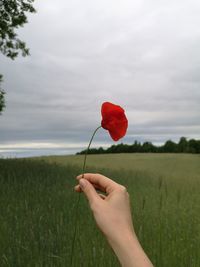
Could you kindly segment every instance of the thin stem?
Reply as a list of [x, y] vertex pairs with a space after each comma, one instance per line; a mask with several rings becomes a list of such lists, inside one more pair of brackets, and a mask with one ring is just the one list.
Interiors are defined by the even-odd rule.
[[82, 173], [82, 178], [84, 178], [84, 174], [86, 165], [86, 161], [88, 152], [93, 139], [96, 133], [102, 126], [99, 126], [94, 132], [90, 140], [89, 144], [85, 153], [83, 166]]
[[[79, 193], [78, 197], [75, 207], [76, 212], [75, 215], [75, 226], [73, 238], [72, 243], [72, 249], [70, 261], [70, 267], [72, 267], [73, 261], [74, 250], [76, 237], [77, 233], [77, 228], [78, 222], [77, 218], [78, 212], [78, 208], [80, 200], [80, 195]], [[83, 166], [82, 171], [82, 178], [84, 178], [84, 174], [86, 165], [86, 161], [88, 152], [93, 139], [95, 135], [99, 128], [100, 130], [101, 126], [99, 126], [94, 132], [91, 138], [88, 146], [85, 153]]]

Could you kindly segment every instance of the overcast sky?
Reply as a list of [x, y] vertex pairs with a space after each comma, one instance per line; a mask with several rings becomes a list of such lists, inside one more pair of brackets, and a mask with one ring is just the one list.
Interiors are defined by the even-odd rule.
[[[169, 139], [177, 141], [181, 135], [190, 138], [200, 138], [200, 0], [158, 0], [82, 0], [47, 0], [35, 2], [35, 7], [38, 13], [28, 16], [29, 23], [19, 30], [19, 37], [26, 42], [32, 55], [25, 58], [19, 57], [14, 61], [0, 55], [0, 71], [4, 76], [3, 88], [6, 92], [6, 110], [0, 118], [0, 153], [8, 152], [14, 155], [18, 152], [36, 153], [66, 153], [77, 151], [85, 147], [88, 142], [93, 131], [101, 122], [100, 107], [105, 100], [121, 105], [125, 109], [129, 122], [128, 134], [119, 142], [132, 143], [136, 140], [143, 141], [150, 141], [159, 144]], [[105, 130], [100, 130], [95, 137], [94, 146], [114, 144]]]

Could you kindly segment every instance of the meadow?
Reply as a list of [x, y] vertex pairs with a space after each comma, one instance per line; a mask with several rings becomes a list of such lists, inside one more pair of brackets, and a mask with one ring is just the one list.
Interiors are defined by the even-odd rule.
[[[70, 266], [74, 228], [77, 221], [77, 236], [75, 244], [75, 252], [72, 266], [81, 266], [85, 267], [104, 266], [109, 267], [120, 266], [115, 256], [100, 232], [96, 227], [86, 200], [81, 193], [79, 207], [76, 211], [78, 194], [73, 191], [76, 176], [81, 173], [83, 156], [53, 156], [51, 157], [41, 157], [30, 159], [0, 159], [0, 266], [21, 267], [46, 267]], [[155, 266], [164, 267], [200, 267], [200, 156], [188, 154], [113, 154], [111, 155], [89, 155], [87, 161], [87, 171], [103, 173], [118, 182], [126, 186], [130, 195], [135, 230], [143, 247]]]

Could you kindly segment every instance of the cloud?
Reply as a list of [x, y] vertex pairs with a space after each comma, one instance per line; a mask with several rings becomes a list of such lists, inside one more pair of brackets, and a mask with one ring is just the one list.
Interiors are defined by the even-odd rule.
[[[172, 2], [160, 1], [131, 1], [127, 0], [95, 1], [87, 0], [83, 2], [79, 0], [71, 1], [58, 1], [36, 2], [37, 14], [29, 16], [29, 22], [24, 28], [19, 30], [20, 37], [26, 41], [31, 51], [31, 56], [26, 58], [19, 58], [13, 62], [1, 55], [0, 60], [0, 71], [4, 76], [4, 87], [7, 93], [7, 107], [4, 113], [0, 118], [0, 143], [4, 144], [25, 142], [30, 143], [50, 142], [57, 143], [65, 141], [74, 144], [78, 142], [87, 142], [93, 129], [99, 125], [101, 119], [100, 112], [100, 106], [103, 101], [109, 101], [122, 105], [126, 110], [129, 120], [129, 131], [123, 142], [133, 142], [136, 138], [142, 140], [150, 139], [154, 142], [164, 142], [168, 137], [174, 140], [183, 135], [199, 138], [200, 114], [200, 93], [199, 88], [200, 56], [199, 49], [200, 41], [199, 22], [200, 5], [198, 0], [186, 1], [176, 0]], [[95, 141], [103, 144], [112, 143], [109, 137], [102, 130], [96, 137]]]

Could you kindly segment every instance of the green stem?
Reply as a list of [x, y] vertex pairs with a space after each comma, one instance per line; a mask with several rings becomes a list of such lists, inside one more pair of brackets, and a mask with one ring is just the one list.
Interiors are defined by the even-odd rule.
[[99, 126], [94, 132], [90, 140], [89, 144], [85, 153], [83, 166], [82, 173], [82, 178], [84, 178], [84, 174], [86, 165], [86, 161], [89, 149], [93, 139], [96, 133], [102, 126]]
[[[76, 212], [75, 215], [75, 226], [73, 238], [72, 243], [72, 249], [70, 261], [70, 267], [74, 266], [73, 265], [73, 259], [75, 243], [77, 232], [78, 218], [77, 220], [78, 212], [78, 208], [80, 200], [80, 195], [79, 193], [78, 197], [75, 207]], [[99, 126], [94, 132], [91, 138], [88, 146], [85, 153], [83, 166], [82, 171], [82, 178], [84, 178], [84, 174], [86, 165], [86, 161], [88, 152], [93, 139], [95, 135], [99, 128], [100, 130], [101, 126]]]

